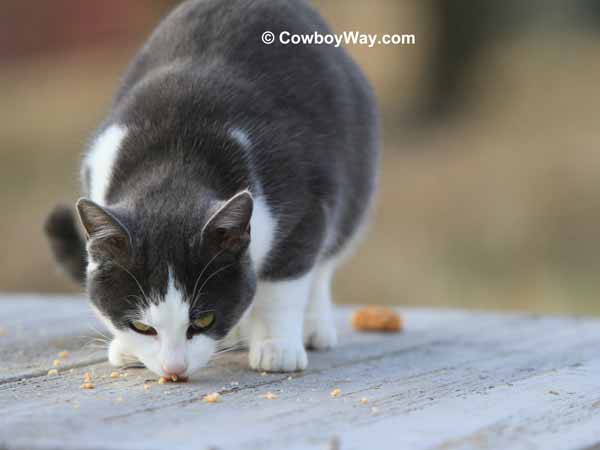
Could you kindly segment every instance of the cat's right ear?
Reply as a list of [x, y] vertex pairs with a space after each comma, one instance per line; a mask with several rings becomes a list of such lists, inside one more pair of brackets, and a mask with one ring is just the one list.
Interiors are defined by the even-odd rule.
[[79, 217], [84, 229], [85, 235], [90, 251], [114, 258], [122, 258], [129, 254], [131, 249], [131, 236], [128, 230], [122, 222], [112, 213], [89, 199], [82, 198], [77, 201], [76, 207]]

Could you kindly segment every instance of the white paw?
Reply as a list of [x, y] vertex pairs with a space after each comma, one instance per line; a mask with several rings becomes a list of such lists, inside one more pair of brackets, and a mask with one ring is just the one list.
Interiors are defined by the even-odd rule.
[[319, 350], [326, 350], [335, 347], [337, 344], [337, 332], [333, 320], [329, 319], [317, 319], [311, 320], [307, 319], [305, 322], [304, 331], [304, 341], [305, 345], [308, 349]]
[[110, 364], [114, 366], [123, 366], [125, 363], [124, 359], [124, 355], [122, 351], [120, 343], [117, 339], [113, 339], [109, 344], [108, 353], [108, 359]]
[[302, 342], [298, 341], [269, 339], [260, 341], [252, 342], [250, 347], [249, 358], [250, 367], [255, 370], [273, 372], [291, 372], [303, 370], [307, 367], [307, 355]]

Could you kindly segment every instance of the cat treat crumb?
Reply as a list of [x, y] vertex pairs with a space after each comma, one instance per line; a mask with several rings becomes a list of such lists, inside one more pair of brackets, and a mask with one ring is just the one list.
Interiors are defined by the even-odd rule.
[[151, 386], [149, 385], [151, 384], [145, 383], [143, 385], [143, 389], [145, 390], [149, 390]]
[[217, 392], [213, 392], [215, 393], [208, 394], [203, 397], [204, 402], [209, 403], [216, 403], [218, 402], [220, 398], [220, 394]]
[[360, 403], [364, 405], [367, 405], [369, 402], [368, 398], [364, 397], [360, 399]]
[[58, 375], [58, 370], [56, 369], [49, 369], [47, 375], [50, 376], [54, 376]]
[[278, 395], [275, 394], [271, 392], [267, 392], [267, 393], [262, 395], [261, 397], [266, 399], [269, 400], [273, 400], [278, 398]]
[[91, 373], [90, 372], [86, 372], [84, 375], [84, 382], [86, 383], [90, 383], [92, 379]]
[[342, 389], [336, 388], [331, 391], [330, 395], [332, 398], [336, 398], [341, 396], [341, 390]]
[[184, 377], [178, 377], [177, 375], [173, 375], [170, 377], [164, 377], [162, 376], [157, 380], [158, 384], [163, 384], [171, 382], [175, 383], [180, 382], [187, 382], [188, 379]]
[[61, 361], [58, 359], [54, 359], [52, 365], [55, 367], [59, 367], [61, 365]]
[[367, 306], [356, 311], [352, 317], [352, 325], [355, 330], [360, 331], [398, 332], [402, 330], [403, 324], [401, 317], [391, 308], [380, 306]]
[[96, 386], [92, 383], [90, 382], [86, 382], [82, 384], [81, 383], [80, 388], [86, 390], [90, 389], [94, 389], [95, 387]]
[[112, 371], [114, 372], [111, 372], [110, 377], [111, 378], [120, 378], [120, 373], [116, 371]]
[[69, 357], [70, 355], [68, 351], [62, 351], [58, 353], [58, 357], [62, 359], [65, 359]]

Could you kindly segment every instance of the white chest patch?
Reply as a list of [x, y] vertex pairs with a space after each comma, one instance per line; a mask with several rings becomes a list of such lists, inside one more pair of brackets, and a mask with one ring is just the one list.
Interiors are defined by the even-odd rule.
[[89, 170], [90, 196], [91, 200], [101, 205], [105, 205], [105, 197], [108, 190], [113, 168], [123, 141], [127, 133], [127, 128], [122, 125], [115, 124], [108, 127], [94, 142], [89, 153], [85, 159], [84, 167]]
[[251, 228], [250, 255], [257, 272], [259, 272], [273, 245], [276, 229], [276, 222], [268, 206], [263, 198], [259, 196], [254, 198], [254, 202], [253, 211], [250, 223]]

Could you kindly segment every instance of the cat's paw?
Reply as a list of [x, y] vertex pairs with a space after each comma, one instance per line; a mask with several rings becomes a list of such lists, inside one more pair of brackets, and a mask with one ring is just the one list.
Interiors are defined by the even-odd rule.
[[250, 367], [255, 370], [273, 372], [291, 372], [303, 370], [307, 367], [307, 355], [302, 342], [298, 341], [270, 339], [254, 342], [250, 345], [249, 359]]
[[304, 328], [304, 341], [306, 348], [314, 350], [325, 350], [330, 349], [336, 346], [338, 341], [336, 328], [333, 320], [323, 319], [316, 319], [314, 320], [306, 320]]
[[113, 339], [110, 343], [108, 349], [108, 359], [110, 364], [114, 366], [123, 366], [125, 363], [124, 358], [124, 354], [120, 343], [117, 339]]

